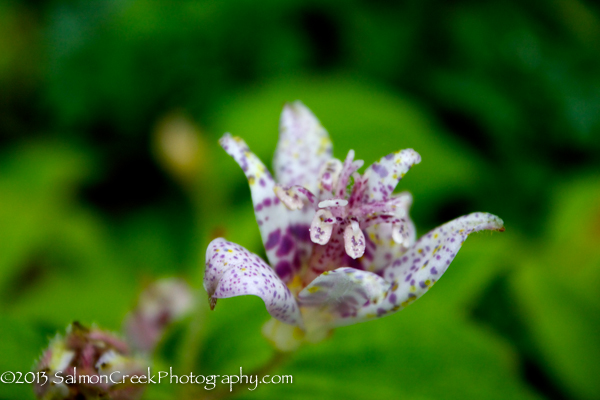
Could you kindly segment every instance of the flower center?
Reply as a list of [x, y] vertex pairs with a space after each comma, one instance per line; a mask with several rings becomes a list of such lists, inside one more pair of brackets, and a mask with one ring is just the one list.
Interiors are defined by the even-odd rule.
[[393, 197], [385, 201], [371, 201], [370, 193], [367, 193], [368, 179], [376, 179], [371, 175], [361, 175], [357, 171], [365, 163], [361, 160], [354, 160], [354, 151], [350, 150], [344, 162], [336, 159], [331, 159], [323, 165], [320, 175], [319, 186], [319, 193], [315, 195], [302, 186], [295, 186], [290, 188], [276, 187], [274, 192], [289, 209], [296, 210], [303, 208], [306, 203], [310, 203], [315, 211], [310, 228], [310, 237], [312, 242], [319, 245], [314, 247], [310, 262], [311, 276], [305, 276], [304, 282], [309, 282], [318, 274], [341, 267], [345, 257], [357, 259], [364, 255], [366, 246], [364, 230], [373, 225], [389, 222], [393, 227], [393, 239], [396, 243], [408, 246], [409, 238], [409, 231], [406, 218], [411, 196], [403, 195]]

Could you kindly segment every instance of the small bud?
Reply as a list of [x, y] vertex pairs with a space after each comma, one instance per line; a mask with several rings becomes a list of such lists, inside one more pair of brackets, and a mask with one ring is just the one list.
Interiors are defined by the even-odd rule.
[[177, 178], [186, 182], [192, 179], [203, 167], [203, 163], [206, 147], [200, 129], [185, 114], [178, 112], [173, 112], [165, 116], [157, 123], [154, 134], [156, 154], [163, 167]]
[[[126, 343], [111, 333], [95, 328], [87, 328], [76, 322], [68, 327], [64, 337], [59, 335], [52, 339], [48, 348], [44, 351], [35, 369], [39, 372], [44, 372], [48, 378], [47, 382], [41, 381], [34, 384], [34, 392], [39, 399], [52, 400], [96, 399], [102, 398], [124, 400], [131, 400], [138, 399], [146, 386], [139, 384], [132, 384], [129, 378], [123, 379], [123, 375], [145, 375], [149, 365], [147, 361], [132, 356]], [[110, 375], [114, 371], [120, 371], [120, 376]]]

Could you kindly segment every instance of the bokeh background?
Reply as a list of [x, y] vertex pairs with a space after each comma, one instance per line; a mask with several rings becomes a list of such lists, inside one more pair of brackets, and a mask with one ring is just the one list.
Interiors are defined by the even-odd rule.
[[[181, 276], [188, 280], [203, 303], [194, 314], [172, 328], [159, 349], [155, 364], [184, 373], [227, 374], [258, 369], [273, 353], [259, 329], [268, 316], [260, 299], [252, 297], [223, 300], [208, 314], [201, 285], [204, 251], [210, 238], [221, 235], [263, 255], [246, 181], [237, 165], [216, 144], [226, 130], [242, 137], [269, 166], [276, 143], [279, 113], [285, 101], [302, 100], [329, 130], [338, 159], [352, 149], [368, 164], [393, 151], [412, 146], [424, 159], [402, 181], [398, 189], [411, 191], [415, 199], [412, 213], [419, 235], [448, 220], [473, 211], [488, 211], [505, 219], [506, 232], [471, 236], [436, 289], [402, 312], [377, 321], [338, 329], [328, 341], [303, 348], [275, 372], [294, 375], [293, 385], [263, 385], [253, 392], [243, 389], [233, 392], [239, 398], [269, 398], [528, 399], [600, 399], [600, 10], [595, 2], [578, 0], [476, 1], [299, 0], [153, 1], [2, 0], [0, 10], [0, 370], [28, 371], [51, 337], [75, 320], [117, 331], [145, 284], [163, 276]], [[148, 388], [145, 399], [200, 398], [206, 393], [181, 385], [154, 385]], [[1, 399], [34, 399], [30, 386], [0, 384]]]

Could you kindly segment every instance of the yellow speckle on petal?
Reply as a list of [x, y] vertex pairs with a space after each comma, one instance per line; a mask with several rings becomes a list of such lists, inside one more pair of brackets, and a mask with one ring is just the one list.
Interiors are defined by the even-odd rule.
[[412, 286], [411, 286], [410, 290], [411, 292], [415, 292], [416, 291], [416, 287], [414, 285]]
[[230, 249], [226, 250], [230, 253], [234, 252]]
[[428, 286], [432, 283], [431, 282], [430, 280], [425, 280], [424, 284]]
[[319, 289], [319, 287], [314, 286], [312, 287], [307, 289], [309, 293], [314, 293], [318, 291]]
[[434, 236], [434, 238], [438, 238], [439, 234], [436, 233]]
[[252, 185], [255, 183], [255, 179], [254, 176], [250, 176], [248, 179], [249, 184]]

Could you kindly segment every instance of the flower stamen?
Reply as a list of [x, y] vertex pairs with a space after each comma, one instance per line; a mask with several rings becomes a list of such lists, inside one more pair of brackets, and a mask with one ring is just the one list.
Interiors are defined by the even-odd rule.
[[331, 237], [333, 229], [335, 223], [335, 219], [333, 215], [330, 210], [324, 209], [320, 209], [316, 212], [311, 224], [310, 231], [310, 237], [312, 242], [319, 244], [324, 245], [328, 243]]
[[361, 257], [364, 253], [365, 249], [365, 238], [363, 233], [359, 225], [358, 221], [353, 219], [348, 226], [344, 229], [344, 235], [345, 249], [347, 254], [354, 259]]

